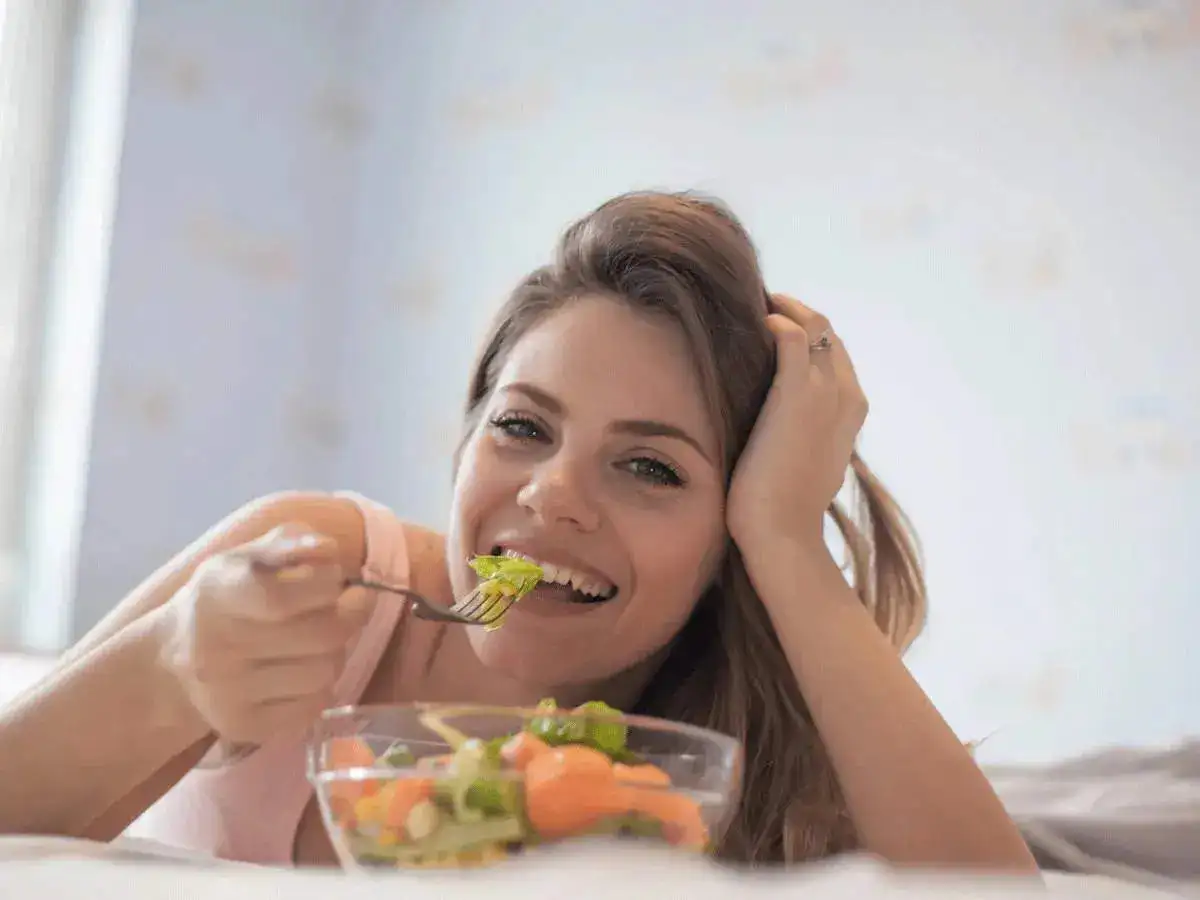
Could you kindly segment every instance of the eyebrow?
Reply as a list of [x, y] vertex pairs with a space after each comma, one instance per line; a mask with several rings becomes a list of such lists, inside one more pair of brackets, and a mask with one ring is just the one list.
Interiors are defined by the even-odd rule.
[[[709, 453], [683, 428], [669, 423], [651, 420], [618, 420], [609, 427], [615, 432], [643, 437], [662, 437], [676, 439], [689, 445], [707, 461], [713, 463]], [[515, 392], [523, 395], [554, 415], [561, 416], [566, 410], [564, 404], [554, 396], [535, 386], [522, 382], [514, 382], [503, 386], [502, 390]]]

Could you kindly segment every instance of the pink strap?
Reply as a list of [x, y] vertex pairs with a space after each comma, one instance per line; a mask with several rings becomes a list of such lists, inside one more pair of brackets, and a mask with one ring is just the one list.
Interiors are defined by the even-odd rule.
[[[407, 587], [410, 580], [409, 559], [403, 526], [389, 509], [360, 495], [348, 492], [339, 492], [336, 496], [354, 502], [363, 515], [365, 526], [366, 550], [362, 579], [398, 587]], [[378, 597], [372, 614], [356, 646], [348, 659], [335, 691], [337, 702], [344, 704], [357, 703], [361, 698], [407, 606], [407, 602], [398, 597]]]
[[[186, 849], [216, 854], [219, 858], [270, 865], [290, 866], [297, 825], [313, 791], [306, 778], [305, 746], [293, 739], [268, 741], [251, 754], [218, 769], [192, 771], [137, 822], [138, 834]], [[364, 516], [366, 543], [364, 577], [400, 587], [409, 585], [410, 575], [404, 527], [388, 509], [358, 495], [343, 493], [338, 495], [355, 503]], [[334, 693], [337, 704], [358, 703], [408, 605], [398, 597], [380, 597], [349, 658]]]

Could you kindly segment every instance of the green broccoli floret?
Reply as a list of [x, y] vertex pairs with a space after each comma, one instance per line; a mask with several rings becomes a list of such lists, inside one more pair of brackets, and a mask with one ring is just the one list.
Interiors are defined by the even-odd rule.
[[[579, 709], [594, 713], [596, 717], [590, 716], [585, 720], [585, 742], [610, 756], [623, 754], [627, 749], [628, 728], [620, 719], [621, 713], [599, 700], [583, 704]], [[611, 721], [615, 716], [617, 721]]]
[[[583, 744], [599, 751], [618, 761], [624, 761], [631, 756], [627, 749], [628, 727], [620, 720], [621, 712], [600, 701], [593, 701], [583, 704], [575, 711], [561, 710], [566, 713], [575, 712], [573, 716], [558, 718], [551, 715], [531, 717], [525, 729], [551, 746], [559, 746], [565, 744]], [[554, 699], [545, 699], [538, 704], [537, 710], [552, 714], [560, 711]]]

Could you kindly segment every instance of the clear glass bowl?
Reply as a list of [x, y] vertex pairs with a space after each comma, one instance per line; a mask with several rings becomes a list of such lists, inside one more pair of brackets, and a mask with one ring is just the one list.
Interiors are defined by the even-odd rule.
[[741, 747], [735, 739], [700, 728], [652, 718], [623, 715], [607, 709], [532, 709], [436, 704], [343, 707], [326, 711], [316, 725], [308, 750], [308, 770], [334, 850], [344, 868], [461, 868], [497, 862], [535, 847], [599, 835], [646, 839], [698, 853], [709, 852], [727, 826], [740, 791]]

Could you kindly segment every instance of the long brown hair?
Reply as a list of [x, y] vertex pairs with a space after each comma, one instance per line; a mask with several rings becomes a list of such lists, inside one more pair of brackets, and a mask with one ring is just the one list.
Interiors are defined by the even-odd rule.
[[[689, 194], [631, 193], [610, 200], [568, 228], [559, 241], [554, 261], [525, 277], [500, 310], [471, 379], [467, 405], [467, 427], [474, 427], [511, 346], [544, 316], [583, 295], [607, 295], [674, 323], [687, 338], [718, 431], [728, 477], [748, 437], [775, 372], [774, 345], [765, 324], [767, 295], [754, 246], [738, 220], [719, 202]], [[853, 848], [856, 840], [836, 775], [766, 612], [750, 582], [736, 548], [731, 544], [718, 572], [636, 707], [636, 711], [701, 725], [741, 739], [746, 750], [743, 799], [719, 848], [721, 857], [750, 864], [818, 858]], [[854, 588], [882, 631], [904, 650], [923, 627], [927, 602], [915, 538], [899, 507], [857, 454], [850, 461], [859, 508], [852, 514], [835, 504], [828, 510], [844, 538]]]

